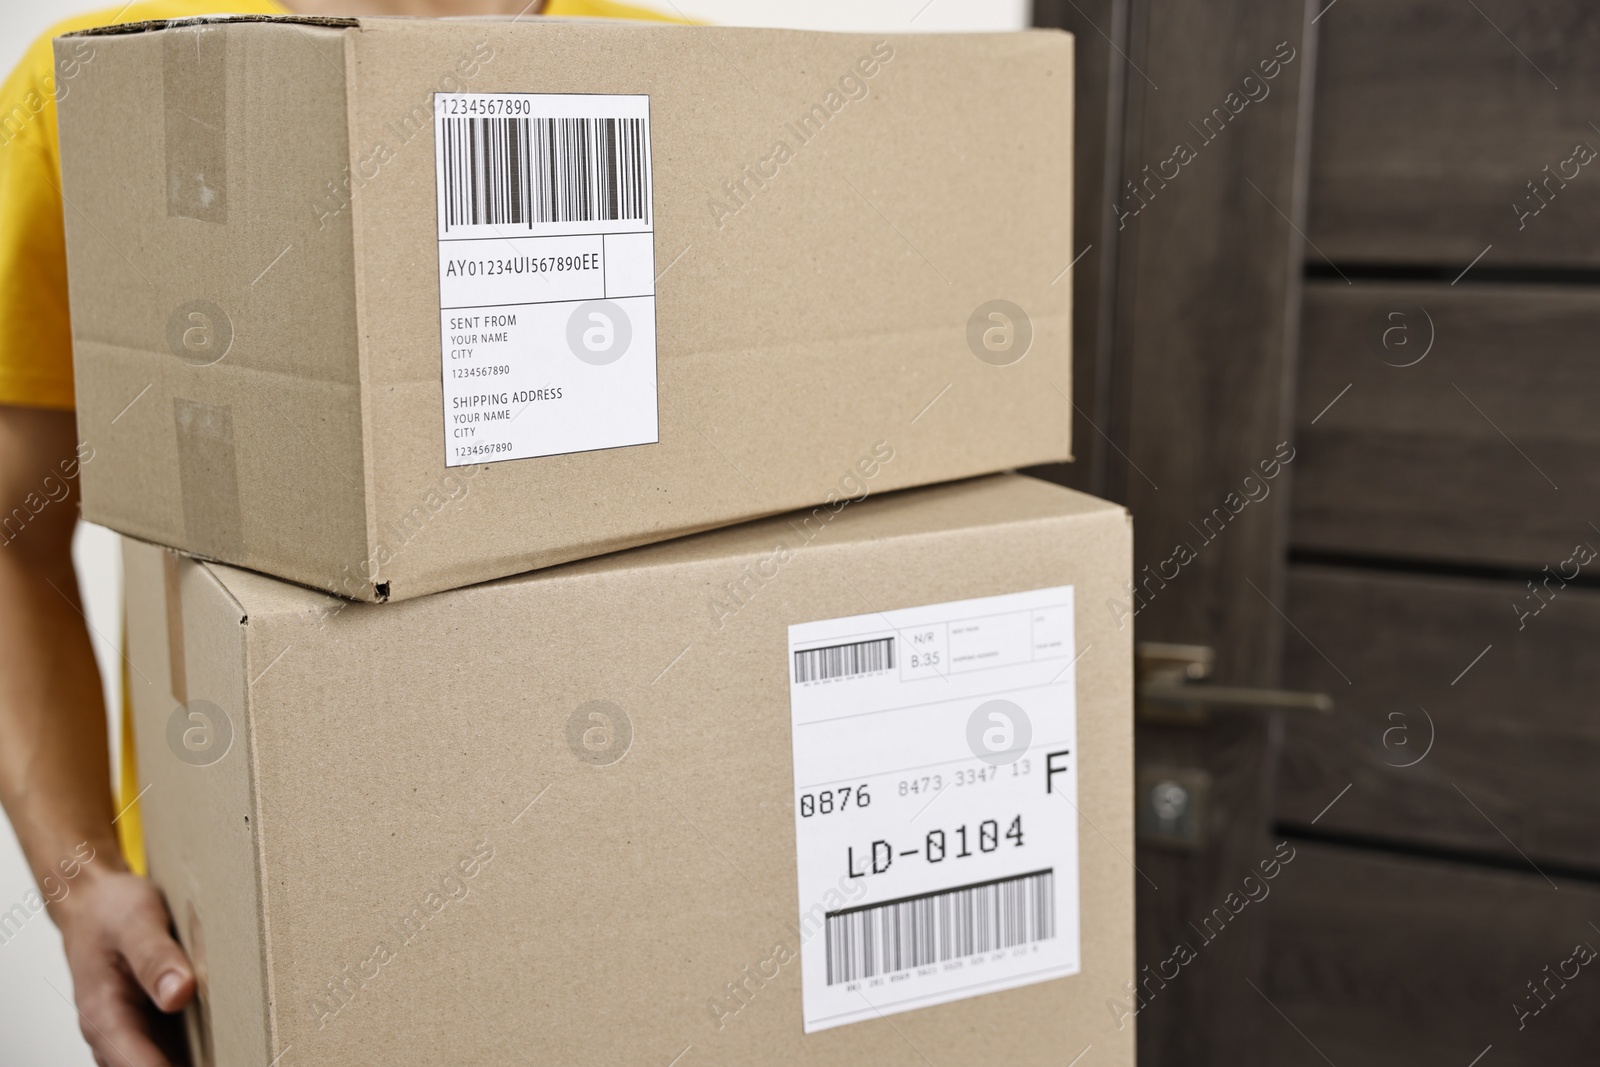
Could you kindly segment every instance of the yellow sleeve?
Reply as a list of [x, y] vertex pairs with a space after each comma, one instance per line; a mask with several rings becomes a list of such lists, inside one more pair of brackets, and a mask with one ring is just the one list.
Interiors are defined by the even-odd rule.
[[0, 90], [0, 404], [72, 409], [74, 401], [63, 229], [56, 138], [56, 92], [70, 90], [70, 81], [57, 86], [50, 39], [47, 35], [35, 42]]
[[[140, 788], [138, 784], [137, 762], [132, 721], [132, 689], [128, 661], [124, 657], [121, 668], [121, 684], [122, 706], [118, 728], [122, 743], [116, 774], [115, 804], [118, 814], [115, 821], [118, 839], [125, 862], [134, 873], [144, 875], [148, 873], [142, 830], [142, 818], [139, 804]], [[122, 640], [126, 643], [126, 626]]]
[[70, 94], [75, 79], [92, 66], [95, 53], [94, 39], [77, 39], [58, 64], [51, 41], [56, 36], [92, 26], [211, 13], [284, 13], [272, 0], [238, 0], [216, 4], [205, 0], [147, 0], [62, 21], [36, 40], [0, 88], [0, 404], [69, 410], [75, 407], [57, 130], [57, 101]]

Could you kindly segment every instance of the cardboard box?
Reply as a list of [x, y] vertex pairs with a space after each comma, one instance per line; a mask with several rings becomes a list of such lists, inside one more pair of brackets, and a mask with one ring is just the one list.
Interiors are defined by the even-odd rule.
[[[1134, 967], [1131, 636], [1103, 606], [1130, 578], [1130, 525], [1122, 508], [1041, 481], [1003, 475], [772, 519], [395, 605], [361, 605], [128, 539], [125, 543], [134, 708], [150, 863], [201, 974], [203, 1009], [191, 1013], [203, 1064], [289, 1064], [670, 1064], [779, 1064], [1030, 1064], [1060, 1066], [1092, 1042], [1096, 1065], [1133, 1065], [1133, 1026], [1106, 1007], [1127, 997]], [[890, 914], [904, 924], [946, 923], [942, 930], [868, 963], [857, 935], [872, 929], [880, 947]], [[985, 948], [955, 914], [1007, 920]]]
[[122, 26], [57, 46], [91, 45], [59, 107], [80, 430], [94, 456], [81, 473], [85, 517], [141, 538], [364, 600], [401, 599], [853, 495], [875, 448], [891, 445], [896, 459], [870, 476], [876, 492], [1064, 459], [1069, 454], [1072, 40], [1060, 32], [882, 37], [596, 21], [230, 18]]

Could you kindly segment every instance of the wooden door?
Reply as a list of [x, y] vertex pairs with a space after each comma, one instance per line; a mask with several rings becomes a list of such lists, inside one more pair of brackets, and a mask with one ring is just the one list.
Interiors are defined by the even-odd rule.
[[[1048, 474], [1128, 504], [1135, 514], [1137, 639], [1211, 645], [1219, 682], [1330, 692], [1333, 715], [1217, 713], [1201, 724], [1138, 726], [1141, 837], [1137, 1013], [1141, 1064], [1539, 1064], [1591, 1062], [1600, 1023], [1600, 869], [1595, 634], [1600, 631], [1600, 363], [1600, 230], [1600, 80], [1590, 59], [1600, 42], [1600, 7], [1578, 0], [1308, 0], [1039, 0], [1036, 18], [1079, 37], [1079, 264], [1075, 267], [1077, 464]], [[1175, 785], [1191, 808], [1174, 816]]]

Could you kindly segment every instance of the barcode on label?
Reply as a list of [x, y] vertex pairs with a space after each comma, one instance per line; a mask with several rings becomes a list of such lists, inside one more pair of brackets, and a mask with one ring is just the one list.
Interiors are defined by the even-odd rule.
[[650, 198], [646, 120], [630, 118], [439, 117], [445, 229], [480, 225], [532, 227], [544, 223], [636, 221], [647, 226]]
[[889, 637], [795, 652], [794, 676], [796, 683], [849, 677], [891, 669], [895, 666], [893, 638]]
[[1055, 936], [1053, 868], [1017, 876], [828, 913], [826, 917], [826, 982], [829, 986], [1046, 940]]

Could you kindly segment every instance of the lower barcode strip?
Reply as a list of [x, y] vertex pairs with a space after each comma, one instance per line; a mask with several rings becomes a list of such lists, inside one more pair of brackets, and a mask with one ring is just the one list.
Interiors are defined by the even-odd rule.
[[1053, 868], [1026, 874], [829, 913], [826, 918], [827, 985], [833, 985], [1050, 939], [1055, 935]]

